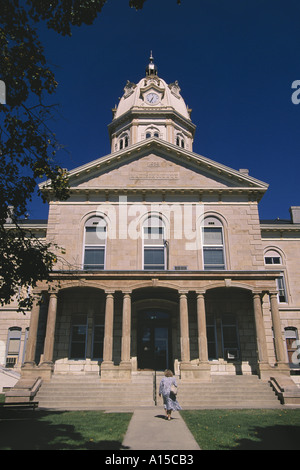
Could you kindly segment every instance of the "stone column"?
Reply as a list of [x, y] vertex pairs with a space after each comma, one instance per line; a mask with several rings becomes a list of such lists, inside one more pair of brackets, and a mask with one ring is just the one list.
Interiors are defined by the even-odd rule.
[[261, 298], [261, 293], [253, 293], [253, 302], [254, 312], [256, 331], [258, 350], [258, 356], [260, 364], [268, 364], [269, 362], [267, 348], [265, 332], [262, 309]]
[[207, 338], [206, 319], [205, 304], [205, 300], [204, 293], [197, 293], [197, 310], [198, 332], [198, 337], [199, 355], [199, 359], [200, 363], [208, 363], [208, 355]]
[[25, 367], [37, 365], [35, 363], [35, 358], [37, 338], [38, 325], [39, 321], [40, 307], [37, 300], [35, 300], [31, 312], [29, 332], [26, 347], [24, 366]]
[[181, 354], [181, 362], [186, 363], [190, 361], [190, 352], [189, 335], [188, 312], [187, 292], [179, 292], [180, 298], [180, 332]]
[[46, 333], [44, 347], [43, 364], [47, 363], [48, 364], [53, 364], [53, 352], [54, 348], [55, 328], [56, 323], [57, 305], [57, 292], [52, 292], [50, 295], [47, 320]]
[[113, 353], [113, 330], [114, 308], [114, 292], [107, 292], [106, 295], [105, 319], [104, 335], [103, 356], [103, 363], [112, 363]]
[[287, 364], [287, 361], [285, 351], [284, 344], [281, 331], [281, 326], [279, 310], [278, 305], [277, 293], [269, 293], [270, 301], [271, 311], [273, 327], [274, 334], [275, 350], [278, 364]]
[[131, 296], [129, 292], [123, 292], [123, 306], [122, 329], [122, 334], [121, 357], [121, 363], [130, 363], [130, 356], [131, 334]]

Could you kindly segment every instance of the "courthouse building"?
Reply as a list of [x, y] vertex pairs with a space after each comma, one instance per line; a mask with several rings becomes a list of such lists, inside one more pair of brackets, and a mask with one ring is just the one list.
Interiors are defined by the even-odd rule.
[[22, 222], [41, 238], [58, 246], [56, 268], [51, 274], [51, 283], [40, 283], [35, 292], [43, 296], [42, 306], [37, 305], [26, 315], [17, 312], [13, 304], [1, 309], [0, 326], [0, 364], [5, 368], [19, 372], [23, 378], [41, 377], [45, 382], [60, 374], [94, 375], [105, 381], [130, 381], [139, 371], [172, 369], [183, 381], [209, 381], [215, 375], [258, 375], [263, 381], [277, 375], [291, 377], [297, 383], [297, 343], [300, 326], [300, 207], [291, 207], [289, 220], [260, 220], [258, 205], [268, 188], [267, 184], [250, 175], [247, 169], [235, 170], [193, 152], [193, 143], [196, 126], [191, 119], [191, 113], [182, 96], [178, 82], [167, 84], [159, 75], [151, 57], [144, 76], [137, 84], [128, 81], [108, 127], [112, 153], [70, 171], [70, 198], [63, 202], [55, 199], [48, 181], [40, 185], [49, 202], [49, 220]]

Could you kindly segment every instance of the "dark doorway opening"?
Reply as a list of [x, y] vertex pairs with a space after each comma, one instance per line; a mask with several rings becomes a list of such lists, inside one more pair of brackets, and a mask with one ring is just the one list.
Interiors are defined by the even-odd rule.
[[155, 309], [149, 309], [139, 312], [138, 317], [138, 342], [137, 346], [138, 356], [138, 369], [164, 370], [170, 367], [172, 355], [171, 348], [171, 317], [168, 312]]

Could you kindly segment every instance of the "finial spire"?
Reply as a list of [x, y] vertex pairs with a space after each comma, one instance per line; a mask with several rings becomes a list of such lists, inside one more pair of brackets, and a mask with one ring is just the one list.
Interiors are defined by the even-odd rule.
[[154, 57], [153, 59], [152, 49], [150, 52], [150, 59], [149, 57], [150, 62], [147, 67], [146, 70], [146, 76], [153, 75], [157, 75], [157, 68], [155, 64], [153, 63]]

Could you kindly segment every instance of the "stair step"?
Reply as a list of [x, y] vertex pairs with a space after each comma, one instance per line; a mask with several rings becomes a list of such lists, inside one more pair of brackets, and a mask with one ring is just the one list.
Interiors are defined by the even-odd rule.
[[[127, 383], [109, 383], [101, 382], [100, 376], [62, 376], [54, 375], [50, 382], [44, 383], [35, 397], [41, 408], [69, 410], [82, 409], [99, 409], [116, 408], [133, 409], [137, 407], [154, 406], [153, 393], [153, 372], [149, 371], [148, 373], [140, 373], [132, 375], [132, 381]], [[213, 376], [210, 383], [192, 383], [182, 382], [176, 377], [178, 385], [178, 400], [183, 408], [220, 408], [224, 407], [233, 408], [275, 408], [281, 406], [270, 386], [266, 383], [260, 381], [257, 376]], [[162, 405], [162, 400], [158, 396], [159, 384], [164, 374], [156, 374], [156, 380], [157, 402], [158, 406]]]

